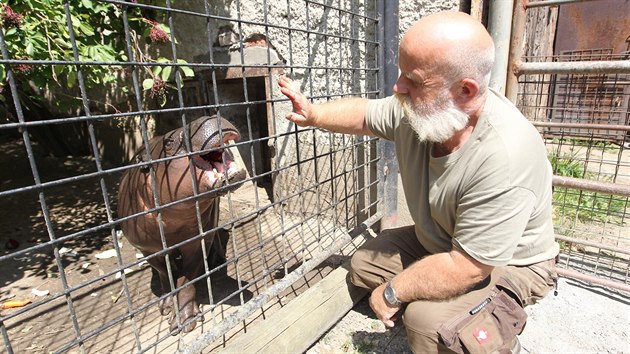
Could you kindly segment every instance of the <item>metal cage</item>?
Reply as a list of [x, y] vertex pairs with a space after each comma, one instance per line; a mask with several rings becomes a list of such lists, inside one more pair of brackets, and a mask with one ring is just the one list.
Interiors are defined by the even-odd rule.
[[[347, 96], [378, 97], [382, 95], [383, 1], [273, 1], [222, 2], [90, 0], [60, 1], [12, 3], [2, 8], [4, 25], [0, 27], [3, 108], [5, 115], [0, 123], [2, 183], [0, 189], [0, 238], [4, 247], [0, 256], [0, 296], [5, 306], [0, 315], [0, 328], [5, 352], [170, 352], [221, 348], [240, 331], [274, 312], [341, 264], [356, 246], [351, 241], [382, 216], [382, 178], [378, 140], [299, 128], [282, 118], [292, 108], [276, 84], [281, 75], [290, 76], [315, 103]], [[246, 172], [243, 182], [219, 195], [201, 188], [193, 162], [186, 163], [177, 183], [193, 182], [189, 196], [165, 203], [161, 197], [173, 192], [161, 184], [160, 168], [222, 149], [229, 150]], [[240, 141], [194, 151], [190, 121], [213, 114], [226, 119], [240, 131]], [[147, 183], [152, 192], [146, 210], [122, 217], [117, 213], [119, 180], [125, 172], [139, 170], [156, 183]], [[142, 221], [156, 217], [160, 223], [157, 252], [138, 252], [125, 237], [120, 224], [130, 220]], [[196, 297], [202, 311], [184, 322], [175, 299], [173, 328], [160, 313], [160, 303], [194, 285]], [[165, 235], [168, 209], [187, 204], [186, 212], [198, 229], [175, 245]], [[203, 271], [195, 278], [180, 284], [175, 273], [182, 271], [186, 255], [181, 249], [190, 244], [203, 250]], [[151, 156], [151, 139], [180, 128], [182, 149], [176, 154]], [[148, 263], [165, 256], [169, 287], [161, 293]], [[207, 199], [215, 199], [219, 221], [208, 224], [204, 204]], [[193, 322], [198, 324], [191, 333], [181, 331]], [[45, 20], [32, 27], [37, 15]], [[204, 240], [214, 237], [211, 248]]]

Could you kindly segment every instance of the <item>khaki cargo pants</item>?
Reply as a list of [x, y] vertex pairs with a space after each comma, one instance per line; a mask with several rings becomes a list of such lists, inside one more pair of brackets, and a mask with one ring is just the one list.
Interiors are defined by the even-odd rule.
[[[468, 316], [472, 309], [483, 303], [497, 289], [496, 284], [500, 278], [507, 278], [516, 289], [511, 289], [520, 300], [522, 306], [531, 305], [545, 296], [554, 285], [556, 276], [554, 259], [529, 266], [522, 267], [510, 266], [495, 267], [488, 280], [478, 284], [475, 288], [460, 296], [447, 301], [414, 301], [403, 307], [403, 320], [408, 336], [409, 346], [414, 353], [447, 353], [454, 352], [445, 346], [445, 342], [438, 334], [438, 329], [443, 333], [443, 325], [448, 326], [463, 316]], [[351, 262], [351, 279], [354, 284], [364, 288], [373, 289], [386, 282], [412, 263], [429, 254], [417, 240], [413, 226], [385, 230], [376, 238], [369, 240], [356, 251]], [[515, 333], [504, 346], [509, 349], [497, 352], [508, 352], [515, 339]]]

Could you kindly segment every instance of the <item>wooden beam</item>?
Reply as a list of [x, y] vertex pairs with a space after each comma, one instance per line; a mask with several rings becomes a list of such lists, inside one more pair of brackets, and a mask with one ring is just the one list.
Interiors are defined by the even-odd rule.
[[470, 6], [470, 15], [482, 23], [484, 23], [484, 5], [485, 1], [483, 0], [472, 0]]
[[348, 261], [328, 275], [314, 286], [291, 301], [287, 305], [256, 325], [227, 345], [221, 352], [226, 353], [300, 353], [305, 351], [342, 317], [362, 298], [367, 294], [368, 290], [356, 287], [349, 281], [349, 263]]

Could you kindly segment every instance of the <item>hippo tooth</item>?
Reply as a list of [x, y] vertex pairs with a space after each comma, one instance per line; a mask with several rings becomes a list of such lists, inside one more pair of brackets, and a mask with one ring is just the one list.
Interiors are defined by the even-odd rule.
[[218, 172], [216, 168], [214, 168], [213, 171], [213, 173], [215, 180], [219, 181], [223, 179], [224, 179], [225, 176], [223, 172]]

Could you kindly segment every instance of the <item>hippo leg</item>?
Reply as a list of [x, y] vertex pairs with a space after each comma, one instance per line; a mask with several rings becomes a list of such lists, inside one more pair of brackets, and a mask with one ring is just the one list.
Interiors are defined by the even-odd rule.
[[[170, 284], [166, 264], [165, 257], [155, 257], [148, 260], [148, 263], [157, 271], [159, 279], [161, 294], [162, 295], [170, 292]], [[173, 301], [172, 296], [168, 296], [160, 300], [159, 305], [160, 314], [164, 317], [172, 312], [173, 305]], [[171, 268], [174, 270], [174, 267]]]
[[[177, 297], [180, 319], [180, 323], [183, 324], [187, 321], [193, 318], [200, 313], [199, 306], [197, 302], [195, 284], [184, 285], [197, 278], [202, 274], [204, 268], [202, 263], [204, 262], [202, 249], [198, 242], [193, 242], [183, 246], [179, 250], [182, 255], [182, 263], [179, 276], [177, 280], [177, 286], [179, 290]], [[172, 312], [170, 322], [172, 331], [177, 328], [176, 314]], [[196, 326], [196, 320], [184, 326], [183, 331], [188, 332], [192, 331]], [[206, 250], [210, 250], [211, 246], [208, 242]], [[203, 316], [198, 320], [203, 322]]]

